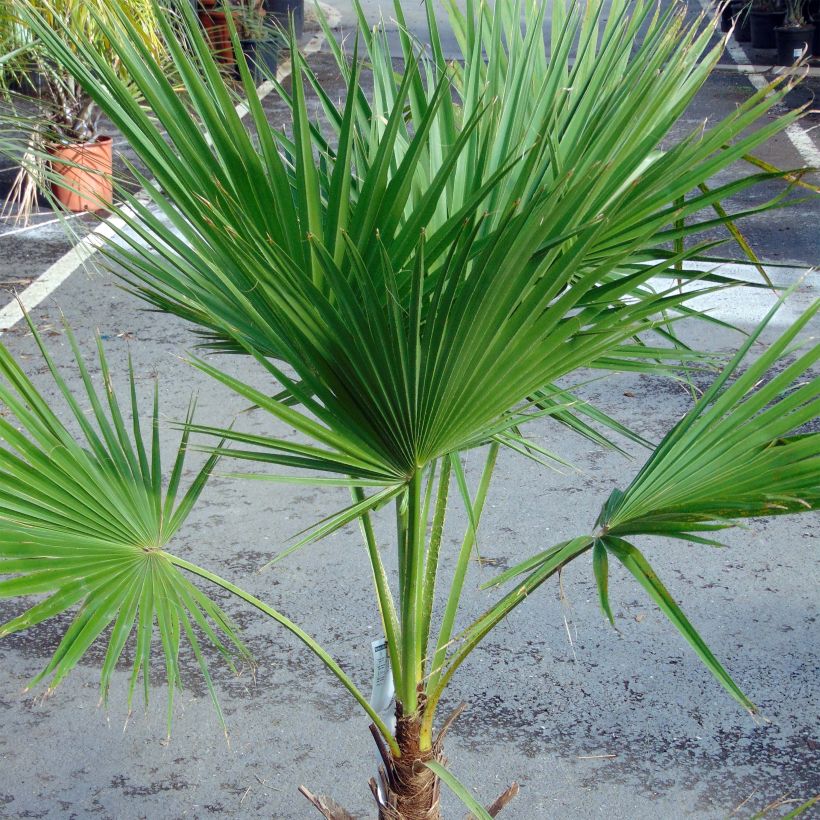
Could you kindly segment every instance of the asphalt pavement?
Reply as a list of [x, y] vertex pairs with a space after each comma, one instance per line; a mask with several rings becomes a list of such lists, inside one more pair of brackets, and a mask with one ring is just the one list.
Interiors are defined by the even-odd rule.
[[[469, 706], [449, 734], [447, 752], [454, 772], [486, 803], [517, 779], [522, 792], [500, 816], [514, 820], [545, 818], [676, 818], [779, 817], [820, 791], [818, 768], [817, 516], [763, 521], [728, 533], [726, 550], [647, 539], [640, 545], [712, 649], [766, 718], [755, 721], [728, 697], [636, 584], [613, 566], [611, 588], [618, 632], [601, 617], [590, 566], [580, 560], [563, 575], [564, 598], [555, 584], [541, 590], [491, 635], [455, 677], [444, 711], [465, 699]], [[137, 709], [124, 728], [128, 667], [116, 671], [109, 709], [98, 708], [98, 669], [105, 649], [96, 649], [49, 698], [21, 690], [48, 660], [68, 622], [62, 618], [0, 641], [0, 817], [86, 818], [273, 817], [285, 820], [315, 816], [296, 790], [300, 784], [331, 795], [360, 817], [373, 815], [367, 781], [377, 767], [366, 719], [321, 665], [289, 635], [232, 600], [224, 600], [259, 664], [235, 677], [215, 660], [212, 668], [230, 732], [227, 742], [194, 664], [189, 662], [170, 740], [165, 739], [165, 691], [159, 684], [147, 710]], [[256, 571], [296, 533], [346, 502], [344, 491], [240, 482], [216, 476], [173, 547], [179, 553], [240, 583], [302, 625], [331, 650], [365, 692], [371, 677], [370, 642], [379, 632], [366, 554], [352, 526], [260, 574]], [[92, 261], [59, 274], [60, 284], [31, 310], [60, 365], [71, 362], [60, 317], [70, 322], [90, 356], [98, 329], [111, 359], [116, 382], [124, 388], [126, 357], [131, 353], [145, 402], [159, 379], [164, 440], [170, 453], [177, 435], [169, 423], [184, 416], [191, 392], [199, 392], [198, 419], [224, 424], [244, 405], [179, 360], [195, 339], [182, 321], [152, 313]], [[485, 565], [473, 564], [465, 593], [464, 622], [494, 599], [476, 588], [504, 566], [588, 528], [613, 487], [627, 484], [645, 456], [634, 450], [634, 460], [597, 450], [546, 422], [530, 429], [540, 442], [577, 465], [577, 471], [554, 472], [502, 456], [478, 542]], [[815, 199], [746, 223], [743, 229], [757, 252], [779, 284], [793, 283], [820, 260], [820, 208]], [[666, 380], [626, 375], [591, 383], [585, 396], [656, 441], [691, 404], [686, 390]], [[0, 319], [15, 290], [23, 295], [62, 259], [74, 240], [45, 213], [34, 227], [0, 226]], [[677, 128], [681, 136], [746, 98], [754, 88], [747, 76], [726, 69], [713, 75]], [[809, 114], [798, 132], [778, 136], [760, 155], [779, 167], [803, 168], [818, 145], [817, 115]], [[714, 314], [749, 330], [770, 307], [773, 297], [764, 291], [738, 290], [710, 301]], [[56, 397], [30, 335], [18, 321], [0, 338], [49, 397]], [[769, 340], [820, 293], [819, 275], [810, 272], [766, 334]], [[685, 327], [693, 344], [727, 351], [741, 343], [736, 334]], [[454, 509], [445, 534], [445, 573], [467, 523]], [[343, 89], [325, 49], [309, 58], [334, 93]], [[785, 103], [802, 106], [819, 88], [811, 77]], [[70, 221], [78, 237], [99, 227], [94, 216]], [[270, 417], [249, 415], [248, 430], [272, 432]], [[0, 623], [20, 611], [19, 601], [0, 601]], [[282, 104], [271, 94], [264, 101], [272, 119], [284, 116]], [[350, 9], [341, 3], [340, 37], [353, 25]], [[476, 482], [480, 455], [468, 456], [467, 477]], [[462, 817], [465, 811], [447, 795], [446, 817]], [[378, 520], [380, 542], [391, 543], [390, 521]], [[411, 27], [422, 30], [416, 3], [407, 6]], [[768, 192], [761, 191], [730, 204], [743, 209]]]

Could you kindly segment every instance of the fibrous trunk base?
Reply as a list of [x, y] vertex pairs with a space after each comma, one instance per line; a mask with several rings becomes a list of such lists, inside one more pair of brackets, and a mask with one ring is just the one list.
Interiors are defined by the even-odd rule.
[[[463, 704], [449, 717], [429, 750], [420, 749], [420, 732], [424, 706], [424, 695], [420, 693], [419, 710], [406, 717], [399, 702], [396, 707], [396, 738], [401, 754], [395, 757], [374, 724], [370, 727], [382, 759], [378, 779], [372, 777], [369, 784], [378, 808], [378, 820], [441, 820], [440, 796], [441, 784], [439, 778], [425, 765], [433, 759], [443, 765], [447, 762], [442, 750], [444, 736], [462, 709]], [[327, 820], [356, 820], [353, 816], [328, 797], [314, 795], [303, 786], [299, 789]], [[514, 783], [486, 808], [491, 817], [495, 817], [518, 793], [518, 784]]]
[[401, 753], [399, 757], [394, 756], [378, 734], [374, 733], [384, 763], [379, 768], [379, 779], [371, 778], [370, 785], [377, 803], [379, 820], [441, 820], [440, 805], [440, 780], [425, 764], [433, 759], [446, 766], [446, 760], [441, 749], [441, 736], [428, 751], [420, 749], [420, 732], [423, 707], [413, 714], [405, 717], [400, 702], [396, 708], [396, 738]]

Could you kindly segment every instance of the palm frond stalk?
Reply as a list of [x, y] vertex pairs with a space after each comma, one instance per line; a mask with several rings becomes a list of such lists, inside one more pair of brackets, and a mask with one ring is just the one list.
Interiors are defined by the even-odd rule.
[[[99, 22], [157, 121], [149, 119], [103, 55], [54, 31], [33, 11], [29, 19], [53, 57], [80, 83], [130, 142], [148, 173], [133, 169], [150, 202], [122, 190], [124, 228], [106, 250], [136, 294], [156, 308], [192, 321], [205, 348], [240, 355], [269, 380], [268, 388], [228, 373], [211, 359], [192, 357], [196, 368], [299, 436], [295, 438], [185, 422], [186, 433], [218, 438], [211, 455], [270, 467], [245, 477], [349, 487], [352, 502], [308, 530], [281, 558], [354, 521], [361, 523], [396, 692], [396, 728], [392, 731], [326, 651], [277, 611], [210, 571], [161, 551], [168, 577], [181, 568], [230, 591], [300, 636], [372, 717], [384, 762], [380, 780], [370, 782], [382, 818], [438, 818], [440, 782], [468, 795], [444, 766], [441, 732], [433, 730], [440, 698], [460, 665], [496, 625], [566, 564], [591, 552], [604, 610], [609, 614], [607, 562], [612, 555], [636, 576], [718, 679], [745, 707], [753, 709], [626, 537], [649, 532], [704, 541], [700, 535], [746, 516], [817, 509], [818, 437], [793, 432], [817, 413], [816, 388], [797, 383], [819, 357], [816, 346], [750, 398], [747, 391], [786, 349], [812, 312], [730, 387], [736, 361], [689, 415], [673, 429], [629, 488], [611, 499], [596, 528], [527, 559], [495, 580], [516, 585], [466, 627], [457, 619], [471, 557], [500, 448], [543, 463], [561, 459], [523, 436], [526, 423], [548, 417], [601, 445], [615, 432], [648, 443], [592, 406], [581, 404], [559, 380], [590, 368], [669, 374], [703, 360], [675, 337], [676, 320], [704, 317], [689, 301], [732, 282], [689, 263], [709, 259], [716, 243], [697, 238], [706, 230], [734, 225], [724, 200], [760, 183], [795, 176], [769, 169], [717, 185], [709, 181], [801, 116], [799, 111], [771, 117], [795, 78], [783, 74], [717, 122], [675, 141], [669, 135], [720, 56], [708, 25], [686, 22], [681, 6], [657, 13], [654, 2], [552, 4], [550, 42], [541, 35], [548, 8], [540, 1], [490, 4], [468, 0], [465, 11], [447, 2], [464, 60], [445, 61], [432, 8], [426, 48], [402, 32], [402, 55], [392, 55], [383, 31], [363, 25], [349, 57], [328, 37], [348, 86], [344, 102], [337, 106], [291, 42], [294, 69], [291, 90], [279, 89], [293, 113], [289, 130], [270, 126], [233, 36], [254, 136], [235, 113], [226, 83], [184, 3], [190, 51], [177, 45], [170, 22], [159, 20], [188, 99], [183, 102], [125, 17]], [[454, 503], [463, 505], [469, 522], [449, 578], [440, 571], [446, 511]], [[397, 574], [386, 571], [371, 518], [388, 505], [395, 509]], [[487, 458], [478, 486], [471, 489], [462, 465], [462, 453], [480, 447]], [[319, 98], [326, 121], [309, 118], [308, 88]], [[125, 456], [114, 463], [118, 476], [139, 478]], [[361, 90], [365, 63], [373, 78], [372, 97]], [[336, 816], [330, 802], [310, 796], [325, 816]], [[118, 618], [116, 597], [96, 607]], [[435, 601], [444, 605], [440, 622], [433, 619]], [[159, 624], [165, 640], [180, 630]], [[781, 195], [756, 210], [779, 207]]]

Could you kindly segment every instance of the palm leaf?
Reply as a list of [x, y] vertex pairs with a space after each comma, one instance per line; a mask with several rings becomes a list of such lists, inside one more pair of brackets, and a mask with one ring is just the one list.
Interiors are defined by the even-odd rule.
[[742, 705], [754, 713], [755, 708], [712, 653], [639, 550], [622, 535], [662, 535], [705, 544], [717, 543], [696, 533], [730, 528], [743, 518], [813, 511], [820, 507], [820, 433], [800, 431], [820, 414], [820, 378], [810, 375], [820, 359], [820, 344], [812, 344], [801, 354], [795, 341], [820, 310], [820, 299], [738, 376], [740, 366], [783, 302], [781, 298], [691, 411], [667, 434], [626, 491], [615, 490], [601, 510], [596, 537], [584, 536], [556, 545], [511, 567], [482, 587], [500, 586], [525, 573], [525, 580], [463, 633], [463, 644], [453, 654], [447, 676], [455, 668], [500, 619], [562, 565], [593, 548], [593, 569], [602, 609], [614, 626], [609, 596], [608, 556], [614, 556], [640, 583], [720, 683]]
[[820, 309], [819, 300], [740, 374], [738, 370], [781, 303], [777, 304], [693, 409], [668, 433], [626, 491], [614, 491], [598, 519], [603, 534], [618, 536], [655, 533], [683, 539], [698, 531], [712, 531], [733, 526], [739, 519], [816, 510], [820, 504], [820, 432], [801, 432], [802, 426], [814, 420], [820, 411], [820, 377], [811, 374], [820, 356], [820, 344], [814, 343], [797, 356], [792, 345]]
[[[615, 556], [621, 563], [638, 581], [652, 599], [691, 646], [704, 664], [721, 684], [738, 702], [752, 713], [756, 712], [756, 707], [744, 694], [715, 657], [697, 631], [688, 620], [640, 551], [627, 541], [613, 536], [608, 536], [596, 541], [596, 549], [600, 545], [609, 553]], [[606, 597], [606, 579], [604, 570], [595, 575], [601, 594], [602, 602], [609, 601]]]
[[[0, 543], [0, 597], [46, 596], [0, 627], [0, 636], [32, 627], [48, 619], [66, 615], [71, 619], [50, 661], [29, 685], [48, 680], [52, 690], [77, 664], [96, 641], [108, 641], [100, 683], [102, 698], [107, 698], [112, 676], [130, 639], [136, 641], [129, 692], [129, 705], [140, 673], [148, 687], [152, 645], [157, 636], [164, 656], [169, 696], [169, 724], [174, 692], [181, 683], [179, 656], [184, 635], [190, 645], [216, 705], [207, 664], [200, 647], [203, 641], [214, 645], [232, 668], [234, 659], [250, 658], [225, 612], [175, 569], [162, 550], [182, 525], [217, 461], [211, 455], [179, 498], [188, 439], [184, 432], [165, 491], [160, 453], [158, 403], [155, 395], [149, 444], [143, 440], [134, 372], [129, 372], [130, 406], [125, 410], [120, 407], [102, 345], [98, 337], [98, 359], [105, 389], [99, 394], [70, 329], [66, 330], [91, 410], [90, 418], [64, 381], [33, 324], [28, 323], [56, 385], [83, 436], [77, 440], [47, 406], [46, 401], [4, 348], [0, 346], [0, 402], [14, 418], [0, 417]], [[126, 424], [125, 415], [132, 416], [132, 430]]]
[[433, 772], [447, 785], [471, 813], [470, 816], [480, 820], [491, 820], [491, 816], [487, 811], [473, 796], [464, 784], [459, 780], [441, 763], [435, 760], [430, 760], [425, 765]]
[[[527, 2], [523, 29], [513, 4], [470, 3], [465, 14], [450, 6], [463, 62], [447, 64], [433, 14], [428, 15], [430, 53], [420, 52], [407, 34], [400, 36], [405, 72], [398, 73], [383, 29], [361, 32], [361, 52], [374, 77], [372, 100], [362, 92], [358, 49], [351, 62], [340, 45], [331, 46], [347, 84], [345, 104], [337, 106], [298, 55], [290, 94], [280, 90], [292, 113], [291, 130], [271, 126], [245, 77], [257, 142], [229, 105], [230, 94], [187, 5], [181, 4], [190, 50], [170, 46], [190, 105], [186, 106], [123, 17], [104, 23], [106, 34], [158, 121], [150, 122], [102, 56], [74, 41], [69, 48], [34, 11], [29, 19], [50, 52], [83, 85], [132, 145], [148, 172], [133, 171], [150, 200], [143, 203], [124, 190], [118, 243], [106, 248], [142, 299], [194, 322], [207, 345], [244, 355], [272, 385], [266, 389], [197, 359], [200, 370], [299, 434], [300, 440], [189, 424], [189, 429], [233, 442], [235, 457], [321, 473], [326, 479], [381, 488], [368, 497], [355, 488], [352, 506], [321, 524], [312, 535], [323, 535], [395, 495], [399, 586], [396, 608], [376, 562], [372, 532], [365, 527], [385, 628], [392, 632], [398, 695], [409, 713], [417, 707], [420, 682], [429, 693], [423, 737], [428, 742], [436, 703], [456, 668], [491, 629], [566, 563], [592, 548], [606, 608], [604, 549], [627, 563], [683, 630], [687, 624], [621, 536], [634, 532], [678, 531], [691, 539], [740, 515], [814, 505], [815, 436], [790, 437], [790, 425], [816, 414], [816, 383], [779, 395], [809, 363], [805, 358], [743, 404], [732, 387], [675, 429], [626, 493], [612, 497], [597, 535], [573, 539], [516, 568], [525, 579], [452, 642], [455, 615], [499, 443], [542, 456], [515, 430], [526, 418], [556, 412], [561, 423], [595, 437], [567, 408], [554, 386], [563, 376], [588, 367], [668, 373], [674, 356], [689, 363], [695, 355], [674, 337], [675, 320], [702, 315], [688, 301], [727, 284], [719, 273], [703, 273], [693, 261], [709, 260], [713, 245], [696, 240], [701, 232], [735, 225], [722, 200], [784, 175], [768, 169], [713, 189], [702, 186], [800, 117], [801, 110], [770, 118], [793, 81], [780, 76], [713, 124], [676, 139], [672, 131], [719, 59], [722, 47], [702, 20], [690, 24], [677, 6], [656, 14], [653, 2], [611, 4], [555, 5], [549, 53], [541, 35], [545, 5]], [[431, 667], [425, 654], [439, 537], [426, 541], [425, 473], [444, 458], [451, 464], [469, 517]], [[110, 585], [99, 593], [103, 612], [111, 595], [162, 615], [170, 678], [175, 677], [176, 642], [190, 624], [161, 596], [168, 578], [154, 571], [155, 583], [136, 594]], [[116, 420], [88, 440], [92, 453], [118, 476], [111, 489], [125, 494], [146, 459], [122, 446], [124, 426]], [[490, 455], [475, 498], [470, 499], [458, 453], [491, 440]], [[362, 696], [320, 648], [279, 614], [274, 615], [320, 656], [365, 707]], [[326, 122], [310, 121], [306, 87], [316, 88]], [[149, 524], [158, 471], [151, 466], [151, 497], [139, 506]], [[138, 656], [147, 656], [150, 630], [138, 630]], [[776, 490], [759, 494], [760, 474], [776, 477]], [[213, 581], [216, 577], [170, 556], [169, 562]], [[588, 412], [591, 420], [627, 434], [604, 414]], [[719, 494], [739, 477], [740, 501]], [[712, 448], [722, 470], [706, 473]], [[756, 460], [754, 476], [742, 465], [750, 452]], [[81, 533], [84, 522], [59, 521]], [[176, 33], [162, 20], [165, 38]], [[777, 197], [760, 208], [780, 207]]]

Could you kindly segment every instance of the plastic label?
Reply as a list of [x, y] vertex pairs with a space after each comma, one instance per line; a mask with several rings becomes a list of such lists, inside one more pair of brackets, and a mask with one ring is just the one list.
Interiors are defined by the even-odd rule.
[[382, 712], [387, 709], [393, 699], [394, 691], [393, 679], [391, 673], [387, 641], [383, 638], [371, 641], [371, 646], [373, 658], [373, 676], [370, 703], [376, 712]]
[[[383, 713], [391, 704], [394, 694], [394, 684], [392, 675], [387, 641], [383, 638], [371, 641], [373, 661], [373, 676], [370, 703], [376, 712]], [[386, 805], [386, 794], [380, 776], [377, 780], [378, 797], [381, 805]], [[395, 715], [391, 715], [386, 721], [391, 732], [395, 732]], [[380, 757], [377, 753], [378, 762], [382, 762]]]

